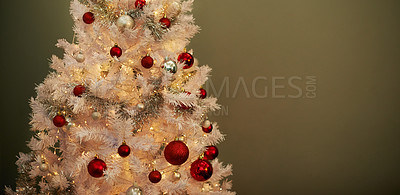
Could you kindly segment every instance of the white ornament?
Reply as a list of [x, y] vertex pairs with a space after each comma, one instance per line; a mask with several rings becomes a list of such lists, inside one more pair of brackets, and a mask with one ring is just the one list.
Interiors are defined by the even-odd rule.
[[45, 163], [43, 163], [39, 165], [39, 170], [43, 172], [47, 171], [48, 169], [48, 165]]
[[142, 195], [142, 193], [141, 189], [135, 186], [132, 186], [128, 188], [126, 192], [126, 195]]
[[143, 110], [145, 106], [144, 105], [143, 103], [139, 103], [138, 105], [137, 103], [137, 107], [139, 110]]
[[206, 128], [210, 127], [211, 123], [209, 120], [205, 120], [203, 123], [202, 127]]
[[116, 23], [117, 27], [121, 30], [133, 28], [133, 27], [135, 24], [135, 23], [132, 17], [127, 15], [122, 15], [124, 16], [120, 16], [117, 20]]
[[74, 57], [77, 62], [81, 63], [85, 61], [85, 57], [82, 52], [79, 52], [75, 54]]
[[97, 120], [101, 118], [101, 114], [98, 112], [93, 112], [92, 114], [92, 118], [95, 120]]
[[174, 2], [169, 5], [168, 6], [166, 10], [167, 15], [170, 17], [174, 17], [178, 16], [181, 12], [181, 5], [180, 3], [175, 1], [176, 2]]

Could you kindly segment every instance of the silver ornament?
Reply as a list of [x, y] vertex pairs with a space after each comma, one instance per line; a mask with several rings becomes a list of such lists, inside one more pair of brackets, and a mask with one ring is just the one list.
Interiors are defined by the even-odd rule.
[[205, 120], [203, 123], [202, 127], [206, 128], [210, 127], [211, 123], [209, 120]]
[[145, 106], [144, 105], [143, 103], [139, 103], [138, 105], [137, 103], [137, 107], [139, 110], [143, 110]]
[[126, 15], [122, 15], [124, 16], [120, 16], [117, 20], [116, 23], [117, 27], [121, 30], [134, 28], [132, 27], [136, 24], [135, 23], [134, 19], [130, 16]]
[[101, 118], [101, 114], [98, 112], [93, 112], [92, 114], [92, 118], [95, 120], [97, 120]]
[[79, 63], [81, 63], [85, 61], [85, 57], [82, 52], [79, 52], [74, 55], [75, 60]]
[[166, 59], [161, 65], [162, 68], [171, 73], [176, 73], [177, 71], [177, 66], [176, 62], [172, 61], [174, 60], [169, 60], [167, 57]]
[[166, 10], [166, 14], [170, 17], [174, 17], [178, 16], [181, 12], [181, 5], [180, 3], [175, 1], [176, 2], [173, 2], [168, 6]]
[[43, 172], [47, 171], [49, 167], [48, 166], [46, 163], [43, 163], [39, 165], [39, 170]]
[[128, 188], [126, 192], [126, 195], [142, 195], [142, 193], [141, 189], [135, 186], [132, 186]]

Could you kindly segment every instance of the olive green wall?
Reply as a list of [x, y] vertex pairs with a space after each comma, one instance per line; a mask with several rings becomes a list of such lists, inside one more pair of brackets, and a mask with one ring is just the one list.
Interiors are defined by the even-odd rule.
[[[224, 112], [214, 114], [213, 119], [219, 122], [222, 131], [228, 135], [226, 141], [219, 145], [221, 161], [234, 164], [234, 190], [242, 194], [400, 194], [400, 105], [399, 100], [400, 74], [400, 0], [273, 0], [225, 1], [198, 0], [195, 4], [196, 23], [204, 29], [193, 40], [189, 48], [193, 48], [201, 64], [209, 64], [214, 68], [212, 80], [206, 88], [216, 96], [221, 89], [218, 102], [226, 107]], [[35, 83], [40, 83], [48, 73], [48, 58], [54, 53], [61, 57], [62, 51], [53, 47], [58, 38], [72, 39], [72, 22], [69, 16], [67, 0], [60, 1], [48, 0], [26, 1], [1, 1], [1, 35], [2, 39], [1, 56], [1, 138], [1, 185], [13, 185], [16, 174], [15, 157], [19, 151], [27, 151], [26, 142], [30, 137], [28, 119], [30, 111], [28, 100], [34, 93]], [[313, 83], [307, 76], [315, 76], [317, 80]], [[316, 87], [317, 97], [311, 97]]]

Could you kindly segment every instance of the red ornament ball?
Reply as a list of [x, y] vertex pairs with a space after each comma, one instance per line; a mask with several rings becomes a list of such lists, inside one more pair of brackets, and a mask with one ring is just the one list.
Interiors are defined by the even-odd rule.
[[159, 21], [163, 26], [164, 29], [169, 28], [170, 28], [171, 24], [171, 22], [168, 18], [164, 17], [159, 20]]
[[111, 48], [110, 53], [111, 56], [114, 57], [120, 57], [122, 54], [122, 49], [116, 45], [115, 46]]
[[91, 161], [90, 162], [87, 167], [88, 169], [89, 174], [93, 177], [98, 178], [103, 176], [104, 174], [104, 170], [108, 169], [107, 168], [106, 164], [103, 160], [96, 158]]
[[83, 21], [87, 24], [91, 24], [95, 21], [94, 14], [90, 12], [86, 12], [83, 16]]
[[194, 161], [191, 165], [190, 171], [191, 175], [195, 180], [200, 181], [205, 181], [208, 179], [212, 176], [213, 170], [212, 166], [209, 161], [205, 160], [197, 159], [199, 160]]
[[200, 92], [199, 96], [201, 99], [205, 99], [207, 97], [207, 93], [205, 89], [201, 88], [200, 87]]
[[62, 115], [58, 115], [54, 117], [53, 120], [53, 124], [57, 127], [62, 127], [66, 124], [66, 120], [64, 116]]
[[86, 88], [82, 85], [78, 85], [74, 88], [73, 92], [75, 96], [81, 97], [82, 95], [86, 90]]
[[215, 146], [207, 146], [207, 150], [204, 153], [203, 161], [204, 160], [212, 160], [216, 158], [218, 156], [219, 152], [217, 147]]
[[128, 156], [130, 153], [130, 147], [124, 143], [124, 144], [121, 145], [118, 149], [118, 153], [122, 158], [123, 156], [123, 158]]
[[148, 175], [150, 181], [153, 183], [157, 183], [160, 182], [161, 178], [162, 180], [162, 176], [160, 172], [156, 170], [155, 170], [151, 172], [150, 171], [149, 177]]
[[165, 158], [170, 164], [175, 165], [180, 165], [184, 163], [188, 159], [189, 155], [189, 150], [185, 143], [184, 143], [181, 141], [172, 141], [165, 147], [164, 152], [164, 156]]
[[210, 126], [206, 128], [204, 127], [202, 127], [203, 132], [208, 133], [210, 133], [213, 129], [213, 127], [211, 123]]
[[154, 62], [153, 58], [149, 56], [146, 56], [142, 58], [141, 63], [143, 67], [147, 69], [151, 68], [154, 64]]
[[178, 56], [178, 61], [182, 63], [185, 63], [185, 67], [184, 65], [183, 69], [187, 69], [193, 66], [194, 62], [194, 60], [193, 56], [189, 53], [185, 52], [187, 53], [183, 53]]
[[144, 6], [145, 4], [146, 6], [146, 1], [144, 0], [136, 0], [135, 5], [136, 8], [142, 9]]

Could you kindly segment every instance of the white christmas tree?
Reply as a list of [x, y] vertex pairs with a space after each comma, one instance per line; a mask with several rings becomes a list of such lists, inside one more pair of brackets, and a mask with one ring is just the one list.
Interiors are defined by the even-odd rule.
[[215, 98], [207, 96], [202, 86], [208, 78], [211, 69], [207, 66], [199, 66], [195, 59], [192, 51], [186, 51], [186, 46], [199, 29], [190, 13], [193, 1], [167, 0], [75, 0], [71, 2], [71, 12], [75, 24], [74, 31], [77, 39], [70, 43], [65, 40], [59, 40], [57, 46], [66, 50], [62, 60], [53, 55], [51, 59], [51, 68], [55, 70], [37, 88], [37, 97], [30, 100], [33, 111], [31, 125], [35, 134], [27, 145], [33, 151], [28, 154], [21, 153], [17, 162], [19, 172], [16, 193], [7, 187], [6, 192], [10, 194], [200, 194], [230, 194], [231, 182], [223, 178], [231, 174], [231, 165], [224, 166], [216, 158], [219, 150], [214, 146], [224, 139], [217, 124], [208, 120], [207, 113], [220, 108]]

